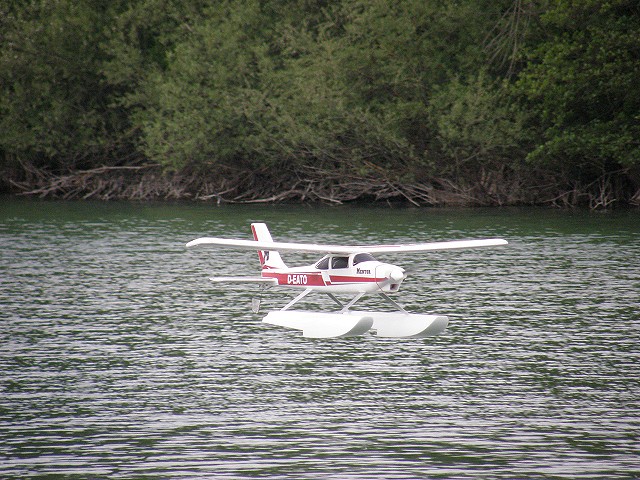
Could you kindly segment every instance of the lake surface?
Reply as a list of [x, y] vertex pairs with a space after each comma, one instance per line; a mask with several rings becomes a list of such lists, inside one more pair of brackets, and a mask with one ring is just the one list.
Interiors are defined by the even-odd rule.
[[[271, 206], [267, 207], [34, 201], [0, 198], [0, 478], [284, 478], [288, 479], [545, 478], [640, 478], [640, 211], [596, 213], [539, 209], [415, 209]], [[316, 340], [302, 338], [298, 332], [260, 323], [265, 311], [284, 305], [296, 291], [274, 290], [263, 296], [262, 314], [251, 313], [251, 298], [260, 294], [259, 288], [240, 284], [225, 291], [207, 281], [208, 275], [255, 275], [258, 271], [257, 254], [207, 248], [185, 250], [184, 243], [201, 235], [250, 238], [251, 221], [267, 221], [276, 240], [340, 243], [392, 243], [503, 236], [511, 243], [507, 247], [380, 257], [412, 270], [396, 299], [411, 311], [445, 313], [451, 319], [445, 334], [425, 339], [382, 339], [369, 334], [357, 338]], [[284, 261], [312, 263], [317, 255], [287, 254]], [[308, 301], [311, 310], [332, 304], [319, 295]], [[364, 306], [381, 307], [374, 298]]]

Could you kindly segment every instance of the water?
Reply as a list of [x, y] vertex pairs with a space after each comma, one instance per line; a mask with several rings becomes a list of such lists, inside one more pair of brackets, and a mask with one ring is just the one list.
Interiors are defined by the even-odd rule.
[[[279, 207], [220, 207], [178, 204], [80, 203], [24, 201], [3, 198], [0, 213], [0, 478], [220, 478], [359, 479], [382, 478], [640, 478], [640, 216], [637, 211], [597, 214], [536, 209], [456, 210]], [[509, 247], [383, 257], [412, 270], [397, 299], [410, 310], [449, 314], [451, 324], [443, 335], [420, 340], [382, 339], [371, 335], [346, 339], [314, 340], [301, 338], [298, 333], [266, 325], [249, 309], [258, 287], [239, 285], [223, 291], [206, 281], [209, 275], [255, 275], [258, 261], [252, 253], [206, 249], [185, 250], [183, 243], [202, 235], [250, 238], [249, 222], [267, 221], [276, 239], [350, 244], [493, 237], [509, 239]], [[263, 310], [282, 306], [292, 295], [287, 291], [275, 290], [263, 297]], [[284, 260], [311, 263], [317, 256], [288, 254]], [[309, 309], [330, 305], [318, 295], [310, 300]]]

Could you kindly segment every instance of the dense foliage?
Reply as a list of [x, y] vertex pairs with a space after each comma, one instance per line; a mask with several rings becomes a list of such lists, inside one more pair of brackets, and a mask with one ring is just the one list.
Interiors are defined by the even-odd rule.
[[5, 170], [63, 173], [94, 168], [158, 163], [168, 172], [196, 172], [214, 177], [236, 173], [273, 179], [301, 171], [336, 172], [368, 178], [380, 176], [405, 184], [435, 185], [469, 193], [470, 203], [511, 203], [552, 200], [575, 204], [586, 198], [599, 204], [640, 199], [640, 91], [636, 85], [640, 76], [640, 6], [633, 0], [471, 0], [428, 2], [421, 0], [261, 1], [147, 0], [123, 1], [33, 0], [3, 3], [0, 9], [0, 166]]
[[547, 34], [528, 51], [528, 63], [518, 81], [518, 85], [527, 96], [536, 112], [537, 125], [543, 134], [529, 157], [535, 161], [554, 163], [560, 168], [582, 167], [586, 174], [640, 164], [640, 90], [637, 85], [640, 78], [640, 6], [637, 2], [584, 0], [580, 2], [561, 1], [541, 17]]

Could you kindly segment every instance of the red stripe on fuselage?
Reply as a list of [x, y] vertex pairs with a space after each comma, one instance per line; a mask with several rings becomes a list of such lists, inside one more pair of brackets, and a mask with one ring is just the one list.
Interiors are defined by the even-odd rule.
[[345, 276], [333, 275], [329, 277], [332, 284], [343, 283], [361, 283], [380, 282], [386, 279], [382, 278], [365, 277], [351, 276]]
[[325, 286], [325, 283], [322, 277], [322, 274], [318, 272], [301, 272], [283, 273], [271, 272], [264, 270], [262, 272], [262, 277], [267, 278], [273, 278], [277, 279], [279, 285], [302, 286]]
[[262, 277], [267, 278], [274, 278], [278, 280], [278, 285], [299, 286], [325, 286], [345, 284], [373, 283], [385, 281], [385, 278], [366, 277], [354, 276], [331, 275], [328, 282], [325, 283], [321, 272], [293, 272], [289, 273], [273, 272], [266, 268], [262, 270]]

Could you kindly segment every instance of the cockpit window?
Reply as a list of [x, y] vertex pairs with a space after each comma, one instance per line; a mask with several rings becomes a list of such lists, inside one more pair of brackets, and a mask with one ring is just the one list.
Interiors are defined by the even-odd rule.
[[348, 257], [332, 257], [331, 267], [332, 269], [336, 269], [347, 268], [348, 266]]
[[363, 262], [369, 261], [373, 261], [377, 260], [370, 254], [366, 253], [361, 253], [356, 255], [355, 254], [353, 261], [353, 265], [356, 265]]
[[328, 269], [330, 256], [329, 258], [328, 256], [323, 258], [316, 264], [316, 268], [321, 269], [319, 270], [324, 270]]

